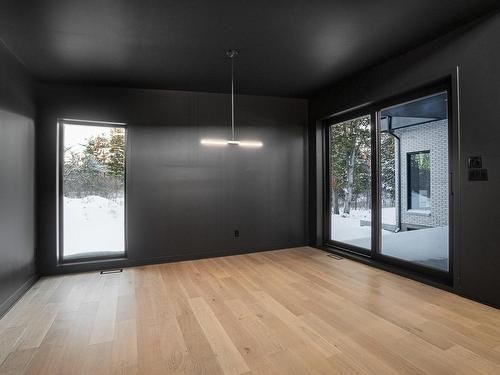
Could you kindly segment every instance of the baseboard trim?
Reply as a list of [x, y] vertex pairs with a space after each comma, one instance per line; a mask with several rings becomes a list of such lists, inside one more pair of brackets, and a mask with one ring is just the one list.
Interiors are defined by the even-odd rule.
[[235, 251], [213, 251], [166, 256], [138, 259], [114, 259], [90, 261], [86, 261], [75, 263], [64, 263], [57, 265], [52, 272], [43, 273], [43, 276], [72, 273], [98, 271], [106, 269], [134, 267], [138, 266], [158, 264], [201, 259], [220, 257], [230, 256], [261, 252], [294, 248], [308, 246], [307, 244], [292, 244], [294, 245], [283, 247], [284, 246], [269, 247], [258, 249], [247, 249]]
[[0, 304], [0, 319], [7, 313], [24, 294], [36, 283], [39, 278], [39, 275], [33, 275], [24, 283], [9, 297], [5, 301]]

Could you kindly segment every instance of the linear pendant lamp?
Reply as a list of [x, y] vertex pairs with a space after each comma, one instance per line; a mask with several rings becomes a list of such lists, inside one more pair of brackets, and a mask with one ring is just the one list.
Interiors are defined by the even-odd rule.
[[234, 93], [234, 60], [238, 54], [238, 51], [233, 49], [226, 52], [226, 55], [230, 58], [231, 62], [231, 139], [201, 139], [200, 143], [203, 145], [212, 146], [224, 146], [229, 145], [245, 147], [263, 147], [263, 142], [255, 140], [235, 140], [235, 116]]

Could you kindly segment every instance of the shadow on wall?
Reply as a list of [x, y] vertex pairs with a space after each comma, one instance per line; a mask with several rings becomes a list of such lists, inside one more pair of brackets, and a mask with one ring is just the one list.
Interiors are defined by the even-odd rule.
[[35, 267], [34, 263], [35, 255], [34, 216], [35, 190], [34, 149], [34, 123], [32, 119], [6, 110], [0, 110], [0, 257], [0, 314], [8, 308], [24, 285], [32, 279], [35, 274]]

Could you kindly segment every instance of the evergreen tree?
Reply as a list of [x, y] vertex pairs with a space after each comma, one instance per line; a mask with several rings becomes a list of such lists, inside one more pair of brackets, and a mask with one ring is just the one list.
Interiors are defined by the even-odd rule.
[[82, 152], [75, 152], [69, 149], [65, 150], [64, 172], [65, 192], [66, 196], [97, 195], [101, 195], [107, 197], [114, 195], [122, 189], [123, 185], [123, 178], [125, 174], [125, 130], [122, 128], [112, 128], [109, 137], [101, 135], [90, 138], [84, 143]]
[[111, 135], [108, 142], [109, 154], [107, 162], [108, 172], [111, 175], [116, 177], [123, 178], [125, 171], [125, 130], [122, 128], [113, 128], [111, 131]]
[[109, 137], [99, 136], [89, 139], [85, 147], [84, 153], [87, 155], [91, 155], [97, 159], [106, 169], [105, 172], [107, 176], [123, 177], [125, 173], [125, 132], [123, 128], [112, 128]]

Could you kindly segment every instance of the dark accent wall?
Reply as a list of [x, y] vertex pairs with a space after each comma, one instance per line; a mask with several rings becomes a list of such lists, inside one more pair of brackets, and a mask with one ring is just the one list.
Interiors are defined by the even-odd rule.
[[[38, 165], [39, 169], [39, 264], [41, 273], [46, 274], [150, 263], [289, 247], [301, 246], [307, 243], [306, 216], [306, 160], [307, 100], [249, 96], [236, 96], [236, 136], [241, 139], [258, 139], [264, 142], [264, 148], [248, 149], [236, 147], [212, 147], [200, 145], [200, 138], [227, 138], [230, 134], [230, 96], [222, 94], [153, 90], [106, 88], [40, 84], [37, 90], [39, 109]], [[57, 254], [56, 176], [57, 170], [57, 121], [59, 117], [90, 120], [125, 122], [128, 126], [127, 213], [128, 222], [127, 260], [57, 266]], [[234, 230], [240, 230], [240, 238], [234, 238]]]
[[31, 79], [21, 64], [0, 43], [0, 316], [5, 313], [8, 309], [36, 279], [35, 266], [35, 227], [34, 222], [35, 210], [35, 172], [34, 167], [35, 139], [34, 116], [35, 112], [33, 87]]
[[[500, 15], [496, 14], [469, 25], [386, 63], [363, 72], [332, 86], [311, 99], [309, 136], [310, 158], [310, 208], [309, 212], [311, 245], [320, 245], [322, 241], [321, 212], [321, 160], [323, 153], [321, 146], [321, 136], [316, 121], [324, 117], [353, 107], [387, 98], [445, 76], [459, 69], [459, 78], [457, 83], [459, 104], [455, 101], [455, 110], [459, 111], [460, 138], [458, 143], [460, 147], [458, 184], [459, 188], [455, 193], [460, 209], [457, 213], [457, 242], [455, 248], [456, 263], [454, 286], [455, 291], [492, 305], [500, 306], [500, 237], [498, 227], [500, 220], [500, 125], [500, 48]], [[472, 182], [467, 179], [467, 158], [472, 155], [482, 155], [484, 165], [489, 171], [489, 182]]]

